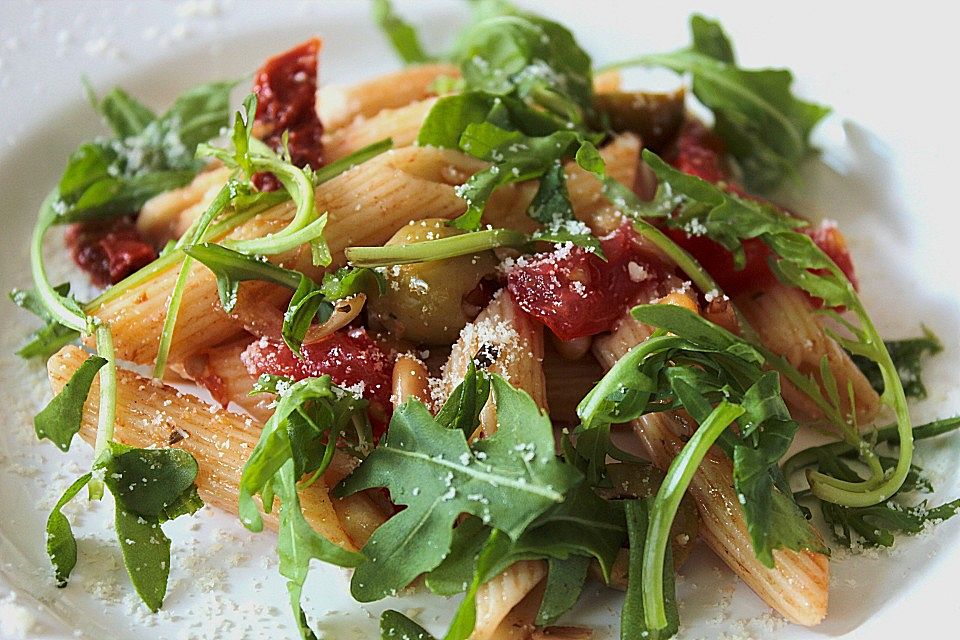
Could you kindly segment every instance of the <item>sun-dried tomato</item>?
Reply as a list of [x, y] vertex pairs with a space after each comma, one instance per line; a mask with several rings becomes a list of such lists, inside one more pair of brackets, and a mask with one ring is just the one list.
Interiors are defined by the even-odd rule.
[[143, 239], [130, 217], [118, 217], [111, 220], [76, 223], [69, 226], [65, 236], [65, 242], [75, 263], [90, 275], [91, 280], [95, 285], [103, 287], [116, 283], [156, 259], [157, 253], [152, 245]]
[[[319, 38], [313, 38], [268, 60], [256, 74], [253, 89], [259, 101], [254, 122], [266, 129], [264, 140], [275, 151], [281, 147], [284, 131], [288, 136], [288, 147], [292, 163], [300, 168], [307, 165], [316, 170], [323, 165], [322, 125], [316, 111], [317, 74], [318, 54], [322, 44]], [[254, 176], [254, 184], [262, 191], [271, 191], [280, 187], [276, 177], [269, 173], [259, 173]]]

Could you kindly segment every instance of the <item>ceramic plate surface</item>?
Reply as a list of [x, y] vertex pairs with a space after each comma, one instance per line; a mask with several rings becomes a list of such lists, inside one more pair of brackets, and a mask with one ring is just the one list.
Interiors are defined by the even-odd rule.
[[[960, 148], [952, 78], [960, 52], [950, 19], [916, 1], [893, 12], [832, 2], [793, 3], [697, 3], [696, 10], [722, 19], [745, 66], [785, 66], [794, 70], [801, 95], [834, 106], [835, 112], [815, 135], [823, 155], [807, 163], [780, 199], [813, 218], [837, 218], [849, 239], [867, 303], [884, 335], [894, 338], [916, 335], [922, 322], [939, 334], [947, 349], [926, 368], [930, 398], [912, 408], [916, 422], [960, 413], [960, 261], [957, 246], [956, 150]], [[0, 276], [4, 290], [29, 284], [27, 239], [42, 197], [57, 179], [71, 150], [102, 129], [83, 96], [82, 74], [101, 92], [119, 83], [155, 107], [163, 107], [180, 91], [204, 80], [248, 77], [264, 58], [317, 33], [325, 39], [321, 82], [351, 82], [396, 68], [398, 64], [372, 25], [365, 2], [7, 2], [0, 3]], [[90, 450], [82, 445], [66, 456], [33, 436], [31, 417], [48, 394], [41, 365], [22, 362], [11, 354], [28, 333], [31, 321], [7, 302], [0, 304], [0, 404], [5, 410], [0, 442], [0, 638], [294, 638], [284, 586], [276, 570], [273, 535], [250, 535], [231, 516], [208, 509], [168, 526], [173, 543], [173, 568], [164, 611], [153, 616], [139, 603], [125, 577], [109, 523], [112, 505], [76, 502], [67, 509], [79, 536], [80, 560], [68, 589], [56, 590], [43, 549], [43, 520], [64, 487], [89, 466]], [[897, 638], [909, 635], [950, 636], [960, 612], [954, 583], [960, 568], [960, 517], [884, 552], [834, 555], [829, 619], [815, 629], [794, 628], [775, 616], [706, 551], [698, 551], [684, 570], [680, 582], [682, 638]], [[598, 62], [684, 46], [691, 2], [531, 2], [534, 9], [569, 25]], [[347, 574], [335, 568], [315, 567], [307, 586], [307, 608], [323, 638], [376, 638], [376, 619], [384, 606], [410, 611], [434, 632], [442, 629], [456, 603], [418, 594], [365, 607], [350, 601]], [[921, 444], [918, 459], [931, 471], [941, 501], [959, 496], [960, 439]], [[463, 2], [400, 2], [432, 44], [443, 44], [464, 17]], [[567, 621], [595, 625], [600, 640], [616, 638], [620, 595], [593, 588]]]

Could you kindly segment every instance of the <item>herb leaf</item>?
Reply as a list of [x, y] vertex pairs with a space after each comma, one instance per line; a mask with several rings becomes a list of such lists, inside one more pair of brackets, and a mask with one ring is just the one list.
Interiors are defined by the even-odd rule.
[[386, 436], [355, 472], [336, 488], [336, 495], [348, 495], [367, 488], [388, 487], [393, 501], [407, 507], [376, 530], [363, 550], [369, 561], [356, 569], [351, 587], [354, 597], [363, 602], [380, 598], [406, 586], [413, 578], [436, 567], [448, 553], [453, 535], [452, 525], [461, 512], [475, 515], [516, 540], [527, 526], [550, 506], [563, 501], [564, 492], [581, 480], [578, 473], [555, 459], [551, 424], [528, 395], [511, 387], [505, 380], [493, 375], [491, 383], [498, 413], [498, 431], [491, 437], [468, 446], [463, 431], [442, 428], [421, 403], [411, 400], [395, 411]]
[[780, 69], [747, 70], [736, 65], [731, 44], [718, 23], [696, 15], [691, 18], [692, 46], [672, 53], [647, 55], [612, 66], [621, 67], [633, 65], [662, 66], [680, 73], [691, 72], [693, 94], [714, 113], [716, 133], [724, 139], [728, 150], [741, 164], [747, 186], [758, 191], [770, 190], [792, 172], [796, 164], [807, 156], [811, 149], [809, 139], [811, 131], [829, 112], [828, 108], [798, 99], [791, 91], [793, 77], [789, 71]]
[[[17, 351], [17, 355], [23, 358], [28, 359], [35, 357], [48, 358], [62, 347], [76, 340], [79, 336], [79, 332], [61, 324], [49, 313], [34, 289], [21, 290], [13, 289], [9, 295], [11, 299], [17, 306], [30, 312], [44, 321], [45, 325], [36, 331], [28, 342]], [[54, 292], [62, 298], [69, 298], [70, 290], [69, 282], [52, 288]]]
[[244, 526], [255, 533], [263, 530], [263, 522], [254, 495], [260, 494], [265, 512], [272, 511], [275, 496], [281, 500], [278, 543], [281, 574], [289, 580], [287, 586], [302, 638], [313, 638], [300, 605], [301, 591], [313, 558], [340, 566], [353, 567], [364, 561], [363, 555], [339, 547], [314, 531], [303, 515], [297, 490], [297, 482], [306, 473], [320, 474], [328, 467], [337, 441], [337, 436], [358, 420], [366, 424], [366, 403], [341, 390], [333, 388], [329, 376], [307, 378], [292, 384], [275, 378], [261, 381], [261, 386], [280, 393], [275, 412], [263, 427], [258, 443], [244, 467], [239, 486], [239, 515]]
[[423, 48], [416, 30], [408, 23], [395, 13], [389, 0], [374, 0], [372, 7], [374, 21], [390, 41], [395, 51], [405, 64], [416, 64], [428, 62], [433, 59]]
[[550, 559], [549, 564], [546, 588], [535, 622], [538, 627], [552, 624], [575, 605], [582, 593], [590, 563], [590, 559], [583, 556], [571, 556], [564, 560]]
[[170, 567], [170, 540], [161, 529], [161, 524], [180, 515], [192, 513], [202, 506], [194, 483], [198, 469], [197, 461], [188, 452], [178, 449], [136, 449], [112, 441], [109, 445], [110, 455], [103, 464], [105, 483], [116, 500], [115, 524], [127, 572], [138, 594], [147, 606], [155, 612], [161, 608], [166, 591]]
[[381, 640], [435, 640], [435, 638], [420, 626], [398, 611], [388, 609], [381, 614], [380, 625], [380, 636]]
[[48, 517], [45, 530], [46, 534], [46, 547], [47, 553], [54, 567], [59, 588], [65, 586], [71, 573], [77, 562], [77, 544], [68, 519], [62, 514], [62, 508], [76, 496], [79, 492], [91, 480], [91, 474], [87, 473], [71, 484], [58, 501]]
[[81, 364], [61, 390], [34, 418], [35, 431], [39, 439], [48, 439], [63, 451], [69, 450], [72, 439], [80, 429], [84, 404], [89, 393], [90, 387], [98, 371], [107, 363], [106, 359], [92, 354]]
[[466, 373], [463, 380], [452, 392], [435, 417], [436, 422], [446, 429], [456, 429], [461, 431], [469, 439], [480, 425], [480, 415], [490, 393], [490, 377], [486, 372], [477, 370], [474, 358], [468, 362]]
[[621, 615], [621, 640], [628, 640], [640, 636], [656, 640], [669, 638], [677, 633], [679, 626], [679, 618], [676, 602], [675, 580], [670, 548], [667, 544], [663, 567], [662, 582], [663, 604], [667, 622], [665, 626], [660, 628], [647, 626], [642, 586], [647, 582], [643, 580], [644, 564], [644, 550], [650, 524], [650, 512], [654, 499], [650, 497], [645, 499], [626, 501], [625, 506], [629, 543], [629, 579]]
[[165, 114], [155, 118], [149, 110], [120, 89], [113, 90], [102, 102], [94, 104], [117, 135], [111, 139], [100, 139], [83, 144], [70, 158], [59, 184], [57, 223], [73, 222], [135, 212], [150, 198], [157, 194], [188, 183], [202, 165], [193, 157], [198, 144], [216, 136], [229, 119], [229, 94], [235, 83], [220, 83], [203, 84], [182, 94]]

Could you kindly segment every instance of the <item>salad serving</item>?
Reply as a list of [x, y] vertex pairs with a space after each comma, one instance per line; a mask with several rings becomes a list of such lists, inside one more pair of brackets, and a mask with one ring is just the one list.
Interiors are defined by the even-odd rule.
[[[387, 0], [375, 0], [372, 15], [406, 66], [397, 72], [346, 86], [322, 85], [322, 39], [315, 37], [262, 62], [244, 99], [232, 99], [249, 80], [212, 82], [180, 94], [161, 114], [119, 88], [87, 94], [110, 131], [78, 147], [41, 207], [31, 243], [32, 287], [11, 291], [11, 300], [43, 321], [18, 354], [45, 360], [55, 396], [34, 418], [36, 435], [67, 451], [78, 437], [94, 446], [94, 465], [67, 488], [47, 519], [45, 546], [60, 587], [82, 559], [64, 505], [113, 495], [117, 540], [133, 589], [152, 612], [162, 608], [173, 556], [163, 524], [207, 504], [235, 513], [249, 531], [276, 530], [276, 552], [301, 638], [316, 638], [301, 604], [311, 560], [351, 569], [351, 594], [359, 603], [379, 600], [413, 587], [461, 599], [443, 639], [589, 638], [593, 631], [569, 623], [588, 582], [622, 590], [621, 638], [672, 638], [681, 624], [673, 579], [696, 543], [706, 544], [774, 610], [796, 625], [815, 625], [827, 616], [831, 545], [884, 546], [956, 514], [960, 499], [934, 506], [921, 499], [932, 483], [913, 459], [915, 442], [957, 430], [960, 416], [914, 425], [907, 401], [925, 396], [921, 361], [943, 349], [932, 331], [910, 340], [884, 341], [859, 296], [856, 272], [841, 229], [780, 206], [771, 195], [813, 151], [809, 135], [830, 110], [793, 94], [788, 70], [743, 68], [719, 21], [692, 15], [689, 46], [597, 68], [566, 27], [498, 0], [472, 1], [472, 19], [445, 54], [433, 54]], [[53, 233], [101, 294], [84, 301], [48, 277], [44, 240]], [[688, 89], [662, 92], [625, 88], [619, 70], [635, 66], [668, 69], [685, 77]], [[413, 619], [390, 609], [380, 619], [382, 638], [433, 638]], [[828, 443], [795, 452], [794, 435], [801, 429], [820, 432]], [[214, 404], [172, 386], [186, 381], [207, 392]]]

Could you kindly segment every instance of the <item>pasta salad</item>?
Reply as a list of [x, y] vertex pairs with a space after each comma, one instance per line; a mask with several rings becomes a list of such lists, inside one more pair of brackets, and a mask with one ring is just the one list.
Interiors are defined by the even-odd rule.
[[[779, 614], [796, 625], [817, 625], [827, 614], [831, 544], [880, 547], [954, 515], [960, 500], [933, 507], [916, 499], [931, 483], [913, 460], [914, 443], [958, 428], [960, 417], [913, 425], [907, 399], [922, 397], [921, 359], [943, 348], [934, 334], [885, 342], [859, 297], [856, 272], [841, 229], [782, 207], [772, 194], [813, 151], [809, 136], [830, 109], [795, 96], [786, 70], [743, 68], [718, 21], [692, 15], [689, 46], [597, 68], [566, 27], [498, 0], [472, 2], [473, 18], [445, 54], [430, 54], [414, 28], [382, 0], [372, 3], [374, 18], [405, 64], [399, 71], [346, 86], [320, 84], [322, 39], [314, 37], [261, 63], [250, 89], [218, 81], [187, 90], [160, 114], [119, 88], [89, 98], [111, 132], [79, 146], [41, 207], [31, 243], [32, 288], [12, 291], [12, 300], [44, 322], [18, 354], [46, 360], [54, 397], [35, 417], [36, 435], [67, 451], [76, 436], [94, 446], [94, 465], [67, 488], [47, 519], [45, 545], [60, 587], [82, 559], [64, 506], [84, 492], [91, 501], [113, 494], [118, 545], [133, 588], [152, 612], [162, 607], [173, 556], [163, 524], [207, 505], [235, 513], [249, 531], [275, 530], [277, 555], [301, 638], [316, 638], [301, 604], [311, 560], [348, 568], [355, 600], [373, 602], [415, 587], [443, 596], [462, 595], [444, 639], [589, 638], [592, 630], [568, 624], [587, 583], [623, 590], [622, 638], [672, 638], [681, 625], [673, 580], [695, 545], [703, 542]], [[100, 294], [85, 302], [48, 278], [44, 241], [54, 233]], [[626, 88], [619, 71], [632, 66], [665, 68], [685, 77], [687, 88], [664, 92]], [[390, 609], [380, 618], [382, 638], [431, 638], [423, 626]], [[821, 431], [831, 442], [799, 451], [791, 444], [799, 429]], [[187, 382], [213, 400], [177, 390]]]

